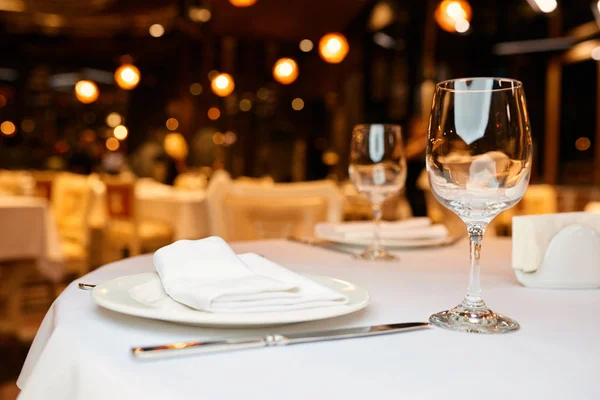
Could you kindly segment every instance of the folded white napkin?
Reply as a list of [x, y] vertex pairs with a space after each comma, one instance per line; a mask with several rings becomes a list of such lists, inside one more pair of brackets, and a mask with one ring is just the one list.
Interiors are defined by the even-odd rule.
[[159, 306], [165, 298], [170, 297], [178, 302], [202, 311], [230, 313], [283, 311], [342, 305], [348, 303], [348, 298], [344, 295], [286, 269], [256, 254], [250, 253], [237, 256], [229, 246], [219, 237], [210, 237], [196, 241], [180, 240], [155, 252], [153, 261], [162, 285], [155, 281], [136, 286], [130, 292], [131, 297], [146, 305]]
[[513, 268], [519, 281], [529, 287], [562, 288], [574, 289], [579, 288], [593, 288], [600, 287], [600, 215], [580, 212], [564, 213], [513, 217], [512, 231], [513, 257]]
[[[401, 221], [393, 222], [381, 222], [380, 227], [380, 237], [384, 239], [412, 240], [445, 238], [448, 234], [447, 228], [443, 225], [437, 224], [432, 225], [428, 217], [420, 217]], [[369, 238], [373, 236], [374, 227], [372, 221], [351, 222], [335, 224], [334, 232], [349, 239], [356, 238]]]

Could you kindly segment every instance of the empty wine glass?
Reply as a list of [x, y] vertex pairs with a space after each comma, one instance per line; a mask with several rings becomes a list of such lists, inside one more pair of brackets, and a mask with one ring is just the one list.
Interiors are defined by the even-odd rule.
[[393, 261], [397, 259], [394, 255], [390, 254], [381, 246], [380, 231], [380, 223], [382, 215], [382, 206], [385, 199], [390, 195], [399, 192], [404, 186], [406, 179], [406, 161], [404, 155], [400, 126], [395, 125], [375, 124], [355, 125], [352, 136], [349, 173], [351, 181], [358, 191], [367, 197], [371, 203], [374, 216], [373, 242], [370, 248], [355, 257], [360, 259]]
[[480, 333], [498, 333], [516, 330], [520, 327], [516, 321], [491, 311], [486, 305], [482, 297], [480, 285], [480, 255], [482, 240], [486, 227], [496, 215], [518, 203], [526, 191], [530, 177], [532, 149], [529, 120], [522, 83], [513, 79], [490, 78], [468, 78], [442, 82], [437, 85], [431, 113], [427, 143], [426, 162], [432, 192], [438, 201], [459, 216], [466, 225], [469, 237], [471, 263], [469, 284], [464, 300], [455, 308], [432, 315], [429, 321], [438, 326], [455, 330]]

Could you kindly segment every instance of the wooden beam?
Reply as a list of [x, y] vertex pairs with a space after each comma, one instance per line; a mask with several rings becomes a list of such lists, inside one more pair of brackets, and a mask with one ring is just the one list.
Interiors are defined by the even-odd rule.
[[562, 68], [561, 61], [559, 56], [554, 56], [549, 59], [546, 76], [546, 86], [545, 123], [544, 166], [544, 171], [545, 183], [552, 184], [557, 184], [558, 180], [559, 147], [560, 131], [560, 105]]

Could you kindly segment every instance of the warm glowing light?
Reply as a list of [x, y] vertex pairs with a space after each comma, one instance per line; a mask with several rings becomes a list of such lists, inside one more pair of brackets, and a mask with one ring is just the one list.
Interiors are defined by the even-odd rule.
[[2, 95], [0, 95], [0, 108], [4, 108], [2, 107], [6, 106], [7, 102], [6, 97]]
[[349, 50], [349, 46], [347, 40], [342, 34], [338, 33], [329, 33], [322, 37], [319, 42], [319, 53], [323, 60], [329, 63], [340, 63], [346, 56]]
[[130, 90], [134, 88], [139, 84], [141, 76], [138, 68], [131, 64], [123, 64], [115, 71], [114, 78], [117, 83], [122, 89], [126, 90]]
[[216, 132], [215, 134], [214, 132], [212, 139], [213, 139], [213, 143], [217, 145], [221, 145], [225, 143], [225, 139], [224, 135], [220, 132]]
[[233, 92], [235, 85], [232, 77], [228, 74], [224, 73], [220, 73], [212, 80], [211, 84], [211, 88], [214, 93], [219, 96], [223, 97], [227, 96]]
[[299, 43], [299, 47], [301, 51], [306, 52], [310, 52], [313, 48], [314, 46], [312, 41], [308, 39], [304, 39]]
[[149, 30], [149, 34], [153, 37], [157, 38], [160, 37], [164, 35], [165, 31], [164, 27], [160, 24], [154, 24], [150, 26]]
[[235, 143], [237, 139], [237, 136], [234, 132], [230, 131], [229, 131], [224, 134], [224, 144], [227, 145], [231, 145]]
[[322, 160], [325, 165], [332, 166], [336, 165], [339, 161], [339, 155], [336, 153], [332, 151], [325, 151], [322, 156]]
[[394, 21], [395, 15], [394, 9], [392, 7], [388, 2], [384, 1], [379, 1], [373, 8], [370, 15], [368, 24], [370, 29], [373, 31], [379, 31], [391, 24]]
[[237, 7], [246, 7], [251, 6], [255, 4], [257, 0], [229, 0], [231, 4]]
[[99, 95], [99, 91], [97, 86], [94, 82], [86, 80], [81, 80], [76, 83], [75, 88], [75, 96], [81, 103], [88, 104], [92, 103], [98, 99]]
[[466, 20], [461, 20], [456, 23], [455, 28], [458, 33], [464, 33], [468, 31], [470, 27], [470, 23]]
[[177, 160], [182, 160], [186, 158], [188, 154], [188, 146], [186, 141], [184, 137], [179, 133], [172, 132], [166, 135], [164, 142], [164, 148], [166, 153], [172, 157]]
[[280, 58], [275, 64], [273, 68], [273, 75], [275, 80], [283, 84], [290, 84], [297, 79], [299, 73], [297, 63], [293, 59], [289, 58]]
[[207, 22], [211, 19], [212, 15], [211, 11], [205, 8], [190, 8], [188, 12], [188, 15], [191, 20], [195, 22]]
[[201, 84], [199, 83], [192, 83], [190, 86], [189, 90], [192, 95], [197, 96], [199, 95], [203, 92], [203, 88]]
[[166, 122], [166, 126], [168, 130], [174, 131], [179, 127], [179, 123], [177, 119], [175, 118], [169, 118]]
[[591, 145], [591, 142], [589, 138], [585, 137], [581, 137], [576, 140], [575, 145], [576, 149], [580, 151], [585, 151], [589, 149]]
[[546, 13], [550, 13], [554, 11], [557, 7], [558, 5], [556, 0], [528, 0], [530, 4], [535, 11]]
[[435, 18], [441, 28], [446, 31], [464, 33], [469, 30], [472, 11], [470, 4], [465, 0], [443, 0], [436, 9], [435, 14]]
[[115, 151], [119, 149], [120, 145], [120, 144], [119, 140], [114, 137], [111, 137], [107, 139], [105, 143], [106, 148], [111, 151]]
[[292, 102], [292, 107], [294, 110], [299, 111], [303, 109], [304, 107], [304, 103], [303, 99], [299, 98], [295, 98]]
[[239, 104], [239, 106], [240, 110], [245, 112], [249, 111], [252, 107], [252, 102], [248, 99], [242, 99]]
[[111, 112], [113, 113], [108, 114], [105, 120], [106, 124], [110, 127], [114, 128], [122, 123], [122, 119], [121, 115], [115, 112]]
[[121, 125], [118, 125], [118, 126], [114, 128], [113, 133], [114, 137], [119, 140], [123, 140], [127, 138], [128, 134], [128, 130], [125, 126]]
[[269, 90], [263, 87], [262, 87], [257, 90], [257, 96], [259, 99], [264, 101], [268, 99], [269, 95]]
[[208, 118], [212, 120], [217, 120], [220, 116], [221, 114], [219, 109], [215, 107], [213, 107], [208, 110]]
[[14, 123], [10, 121], [4, 121], [0, 126], [0, 130], [3, 134], [7, 136], [11, 136], [15, 134], [16, 130], [16, 127]]
[[21, 128], [23, 132], [30, 133], [34, 131], [35, 127], [35, 123], [33, 120], [29, 119], [24, 119], [21, 123]]
[[592, 59], [597, 60], [595, 61], [600, 61], [600, 45], [599, 47], [595, 47], [591, 52], [591, 55]]

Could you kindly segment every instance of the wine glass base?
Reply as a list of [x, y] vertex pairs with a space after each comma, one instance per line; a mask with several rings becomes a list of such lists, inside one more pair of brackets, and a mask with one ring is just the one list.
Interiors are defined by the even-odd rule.
[[461, 304], [453, 309], [433, 314], [429, 319], [432, 324], [446, 329], [465, 332], [490, 334], [503, 333], [519, 330], [520, 325], [515, 321], [502, 315], [495, 313], [486, 307], [481, 308], [469, 309]]
[[363, 252], [354, 256], [354, 258], [359, 260], [380, 261], [397, 261], [398, 257], [394, 256], [394, 255], [383, 249], [368, 249]]

